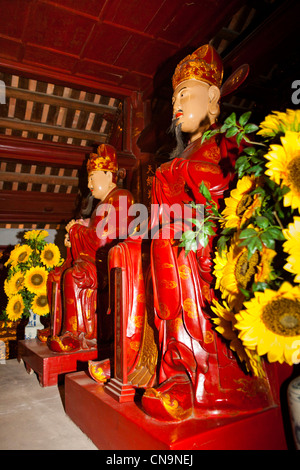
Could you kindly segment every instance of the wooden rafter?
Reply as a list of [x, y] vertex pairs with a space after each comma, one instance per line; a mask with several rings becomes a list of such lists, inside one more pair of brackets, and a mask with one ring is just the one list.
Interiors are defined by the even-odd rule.
[[69, 138], [73, 138], [83, 140], [93, 141], [96, 143], [102, 143], [106, 142], [106, 134], [103, 134], [95, 132], [57, 126], [42, 123], [38, 123], [11, 118], [0, 118], [0, 127], [22, 131], [45, 134], [53, 136], [59, 136]]
[[9, 86], [6, 86], [6, 94], [7, 98], [12, 98], [24, 100], [30, 102], [36, 102], [41, 103], [47, 105], [51, 105], [69, 109], [73, 109], [83, 111], [90, 113], [96, 113], [100, 114], [107, 113], [114, 115], [117, 111], [117, 107], [74, 99], [56, 95], [21, 89]]

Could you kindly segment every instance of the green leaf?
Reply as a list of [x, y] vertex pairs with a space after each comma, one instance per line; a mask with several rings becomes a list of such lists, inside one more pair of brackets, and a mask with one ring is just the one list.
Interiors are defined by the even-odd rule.
[[264, 170], [261, 166], [260, 164], [252, 166], [249, 170], [249, 173], [253, 173], [256, 177], [261, 175], [262, 174]]
[[209, 131], [205, 131], [203, 134], [201, 139], [201, 143], [202, 143], [207, 139], [209, 138], [210, 131], [208, 130]]
[[214, 236], [212, 235], [215, 235], [215, 231], [214, 231], [212, 226], [209, 223], [209, 225], [207, 224], [205, 225], [204, 226], [204, 234], [210, 235]]
[[196, 238], [196, 232], [195, 232], [192, 230], [188, 230], [182, 234], [182, 241], [187, 241], [187, 242]]
[[225, 124], [229, 127], [237, 125], [236, 124], [236, 114], [233, 112], [229, 117], [225, 119], [224, 124]]
[[263, 282], [256, 282], [258, 283], [253, 283], [252, 286], [252, 291], [254, 292], [259, 291], [263, 291], [269, 287], [267, 283]]
[[227, 237], [223, 235], [218, 238], [217, 245], [219, 253], [221, 254], [221, 252], [225, 250], [228, 238], [229, 237]]
[[260, 128], [257, 125], [253, 124], [247, 124], [244, 128], [245, 133], [251, 133], [255, 132]]
[[209, 201], [211, 201], [211, 195], [209, 190], [206, 186], [203, 181], [202, 181], [199, 188], [199, 192]]
[[246, 246], [247, 246], [248, 252], [248, 259], [250, 259], [253, 254], [254, 254], [256, 250], [260, 251], [263, 247], [262, 243], [259, 237], [255, 237], [251, 238]]
[[285, 240], [285, 238], [280, 228], [274, 227], [270, 227], [265, 233], [272, 238], [277, 240], [281, 240], [281, 241]]
[[245, 125], [248, 121], [251, 115], [251, 111], [249, 111], [245, 113], [240, 117], [239, 122], [239, 123], [241, 126], [245, 126]]
[[235, 165], [235, 168], [238, 173], [238, 177], [240, 178], [243, 176], [244, 172], [250, 168], [250, 164], [247, 156], [242, 156], [238, 158]]
[[203, 227], [203, 221], [197, 220], [199, 219], [192, 218], [191, 219], [187, 219], [188, 222], [190, 222], [200, 229], [204, 228]]
[[247, 228], [247, 229], [242, 230], [240, 234], [240, 238], [242, 239], [246, 239], [248, 238], [257, 236], [257, 232], [256, 230], [251, 228]]
[[215, 206], [213, 206], [212, 205], [211, 210], [214, 216], [218, 217], [222, 217], [221, 216], [219, 212]]
[[246, 147], [244, 150], [244, 151], [246, 154], [251, 156], [256, 154], [257, 152], [257, 150], [253, 147]]
[[257, 216], [255, 219], [255, 221], [258, 227], [263, 228], [261, 229], [266, 229], [269, 225], [269, 221], [266, 217], [262, 216]]
[[204, 248], [208, 245], [209, 241], [209, 239], [208, 235], [207, 235], [202, 232], [201, 231], [198, 237], [198, 240], [202, 247]]
[[227, 132], [225, 131], [231, 127], [231, 126], [230, 122], [229, 124], [224, 122], [225, 123], [221, 126], [220, 131], [222, 133]]
[[267, 233], [268, 232], [265, 232], [261, 234], [261, 239], [265, 246], [270, 249], [274, 249], [275, 247], [275, 241], [272, 237], [271, 239]]
[[244, 133], [244, 131], [242, 131], [237, 135], [236, 140], [238, 145], [240, 145], [243, 138], [245, 138]]
[[244, 295], [246, 299], [249, 299], [251, 294], [250, 293], [250, 292], [244, 289], [239, 286], [239, 289], [243, 295]]
[[225, 136], [228, 138], [235, 136], [239, 131], [239, 129], [235, 126], [231, 127], [227, 130], [227, 131]]

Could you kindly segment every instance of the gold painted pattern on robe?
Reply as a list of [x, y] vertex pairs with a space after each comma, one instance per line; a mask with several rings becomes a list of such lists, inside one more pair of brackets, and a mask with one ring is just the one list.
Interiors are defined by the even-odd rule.
[[159, 304], [160, 317], [163, 319], [167, 319], [170, 315], [170, 311], [166, 304], [162, 303]]
[[177, 286], [178, 285], [177, 282], [169, 280], [164, 279], [159, 281], [160, 286], [167, 289], [175, 289]]
[[186, 313], [187, 313], [188, 317], [193, 319], [197, 317], [197, 308], [196, 304], [194, 300], [190, 298], [188, 298], [184, 300], [183, 304], [183, 308]]
[[174, 265], [169, 263], [164, 263], [160, 266], [164, 269], [174, 268]]
[[221, 156], [219, 147], [214, 146], [209, 148], [206, 150], [205, 148], [203, 151], [203, 157], [216, 163], [218, 163], [220, 160]]
[[221, 170], [219, 166], [211, 165], [213, 164], [203, 163], [197, 163], [194, 168], [195, 168], [196, 171], [210, 172], [214, 174], [221, 174]]
[[204, 343], [209, 344], [213, 342], [214, 341], [214, 337], [212, 332], [208, 331], [206, 331], [204, 337]]
[[190, 277], [191, 273], [191, 269], [186, 265], [182, 264], [184, 265], [180, 265], [178, 269], [179, 270], [179, 274], [181, 279], [186, 280]]

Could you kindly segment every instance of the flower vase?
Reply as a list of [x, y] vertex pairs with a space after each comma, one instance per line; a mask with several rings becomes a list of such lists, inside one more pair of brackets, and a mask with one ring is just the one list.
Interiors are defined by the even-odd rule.
[[29, 339], [33, 339], [37, 337], [37, 330], [43, 329], [44, 328], [41, 322], [40, 321], [40, 315], [37, 314], [32, 311], [30, 311], [30, 315], [28, 323], [25, 328], [25, 340]]
[[295, 443], [296, 449], [300, 451], [300, 376], [291, 381], [288, 387], [287, 394], [290, 417], [293, 435]]

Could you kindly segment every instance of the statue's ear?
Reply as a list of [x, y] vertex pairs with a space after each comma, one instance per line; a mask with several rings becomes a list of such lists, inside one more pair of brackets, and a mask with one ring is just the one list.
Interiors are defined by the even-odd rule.
[[208, 107], [209, 111], [212, 115], [216, 115], [219, 114], [219, 108], [220, 92], [219, 88], [213, 85], [209, 88], [208, 92], [209, 96], [209, 102]]
[[106, 174], [108, 178], [108, 183], [109, 187], [111, 187], [115, 185], [115, 183], [113, 179], [113, 173], [110, 171], [106, 171]]

